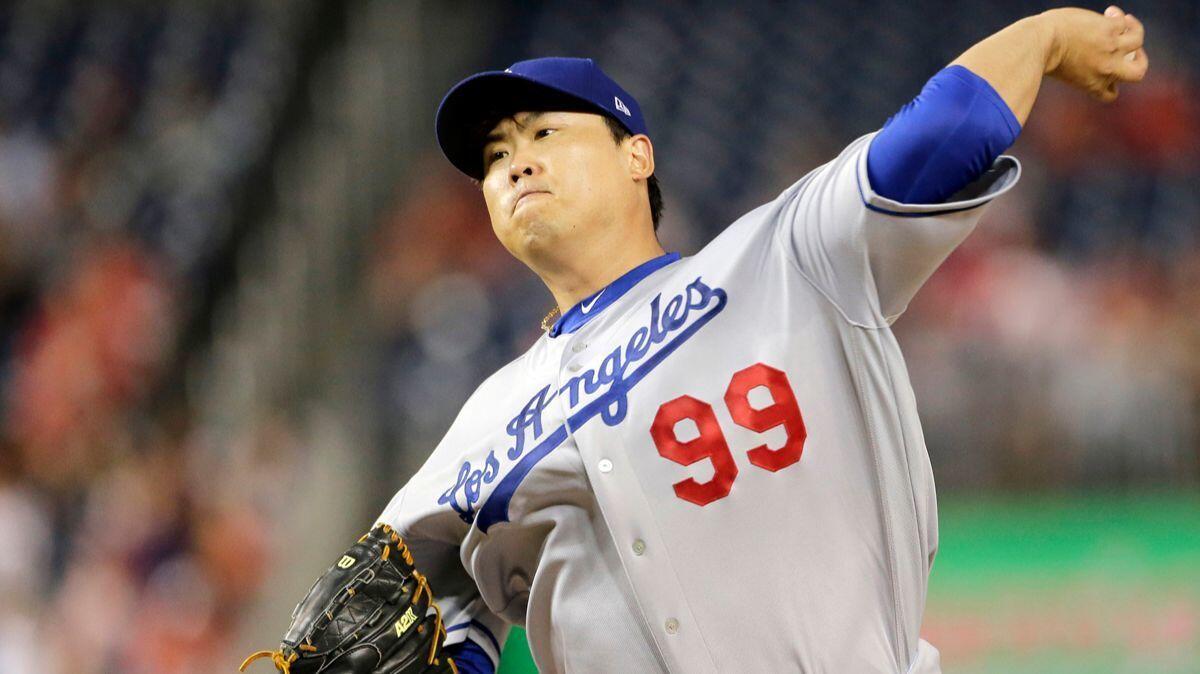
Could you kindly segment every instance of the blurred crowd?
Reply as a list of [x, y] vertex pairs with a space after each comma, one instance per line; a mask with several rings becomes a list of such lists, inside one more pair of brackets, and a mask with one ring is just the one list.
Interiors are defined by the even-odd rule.
[[[270, 3], [75, 3], [29, 0], [0, 3], [0, 416], [0, 672], [208, 672], [263, 572], [263, 508], [253, 473], [233, 479], [229, 465], [217, 462], [182, 401], [162, 393], [178, 361], [181, 336], [199, 308], [197, 296], [233, 226], [240, 182], [261, 158], [281, 114], [295, 61], [295, 22]], [[291, 446], [285, 430], [265, 429], [246, 439], [247, 471]]]
[[1023, 185], [994, 205], [977, 230], [923, 289], [896, 327], [910, 366], [939, 483], [951, 487], [1061, 487], [1194, 486], [1200, 476], [1200, 198], [1200, 121], [1196, 88], [1167, 61], [1142, 87], [1127, 88], [1118, 104], [1104, 108], [1065, 88], [1050, 87], [1041, 98], [1014, 152], [1024, 163]]

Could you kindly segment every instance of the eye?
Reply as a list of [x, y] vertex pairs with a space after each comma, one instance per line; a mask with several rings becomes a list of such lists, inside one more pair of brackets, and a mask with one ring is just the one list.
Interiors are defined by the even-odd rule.
[[538, 130], [535, 134], [535, 138], [542, 138], [547, 136], [556, 131], [556, 129], [552, 128], [545, 128]]
[[485, 162], [486, 165], [489, 166], [502, 157], [506, 152], [503, 150], [497, 150], [492, 152], [486, 157]]

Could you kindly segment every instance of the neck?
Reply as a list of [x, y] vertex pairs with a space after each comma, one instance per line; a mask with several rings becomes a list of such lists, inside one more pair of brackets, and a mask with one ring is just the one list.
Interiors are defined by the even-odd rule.
[[601, 254], [575, 260], [551, 273], [540, 274], [554, 298], [560, 313], [564, 313], [583, 299], [603, 288], [630, 270], [647, 261], [664, 254], [664, 250], [656, 238], [652, 237], [647, 241], [642, 241], [637, 245], [615, 246]]

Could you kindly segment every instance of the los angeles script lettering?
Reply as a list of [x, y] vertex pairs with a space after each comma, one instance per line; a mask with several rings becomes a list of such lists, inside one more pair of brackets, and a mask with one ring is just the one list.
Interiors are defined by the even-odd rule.
[[[624, 345], [615, 348], [595, 367], [574, 376], [558, 389], [552, 390], [552, 384], [541, 388], [506, 425], [506, 432], [512, 439], [512, 445], [503, 452], [506, 467], [518, 461], [527, 450], [527, 441], [537, 443], [545, 434], [542, 417], [549, 404], [560, 395], [566, 395], [573, 430], [591, 418], [571, 414], [588, 402], [603, 398], [605, 403], [597, 411], [607, 425], [615, 426], [625, 418], [628, 408], [628, 393], [636, 383], [666, 355], [692, 336], [699, 324], [723, 309], [727, 297], [724, 289], [707, 286], [699, 277], [678, 294], [662, 305], [662, 294], [657, 295], [649, 304], [649, 322], [634, 331]], [[468, 460], [460, 467], [456, 482], [439, 497], [437, 503], [450, 506], [466, 523], [474, 522], [483, 486], [494, 482], [501, 473], [501, 465], [493, 449], [477, 469]]]

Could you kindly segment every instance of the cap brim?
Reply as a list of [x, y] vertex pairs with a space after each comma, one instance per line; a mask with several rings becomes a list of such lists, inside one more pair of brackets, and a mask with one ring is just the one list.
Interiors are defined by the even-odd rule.
[[537, 110], [580, 111], [607, 114], [605, 110], [575, 95], [516, 74], [500, 71], [489, 71], [472, 76], [462, 81], [449, 91], [439, 106], [435, 122], [437, 139], [444, 154], [455, 167], [474, 179], [481, 180], [483, 175], [482, 141], [497, 121], [516, 112]]

